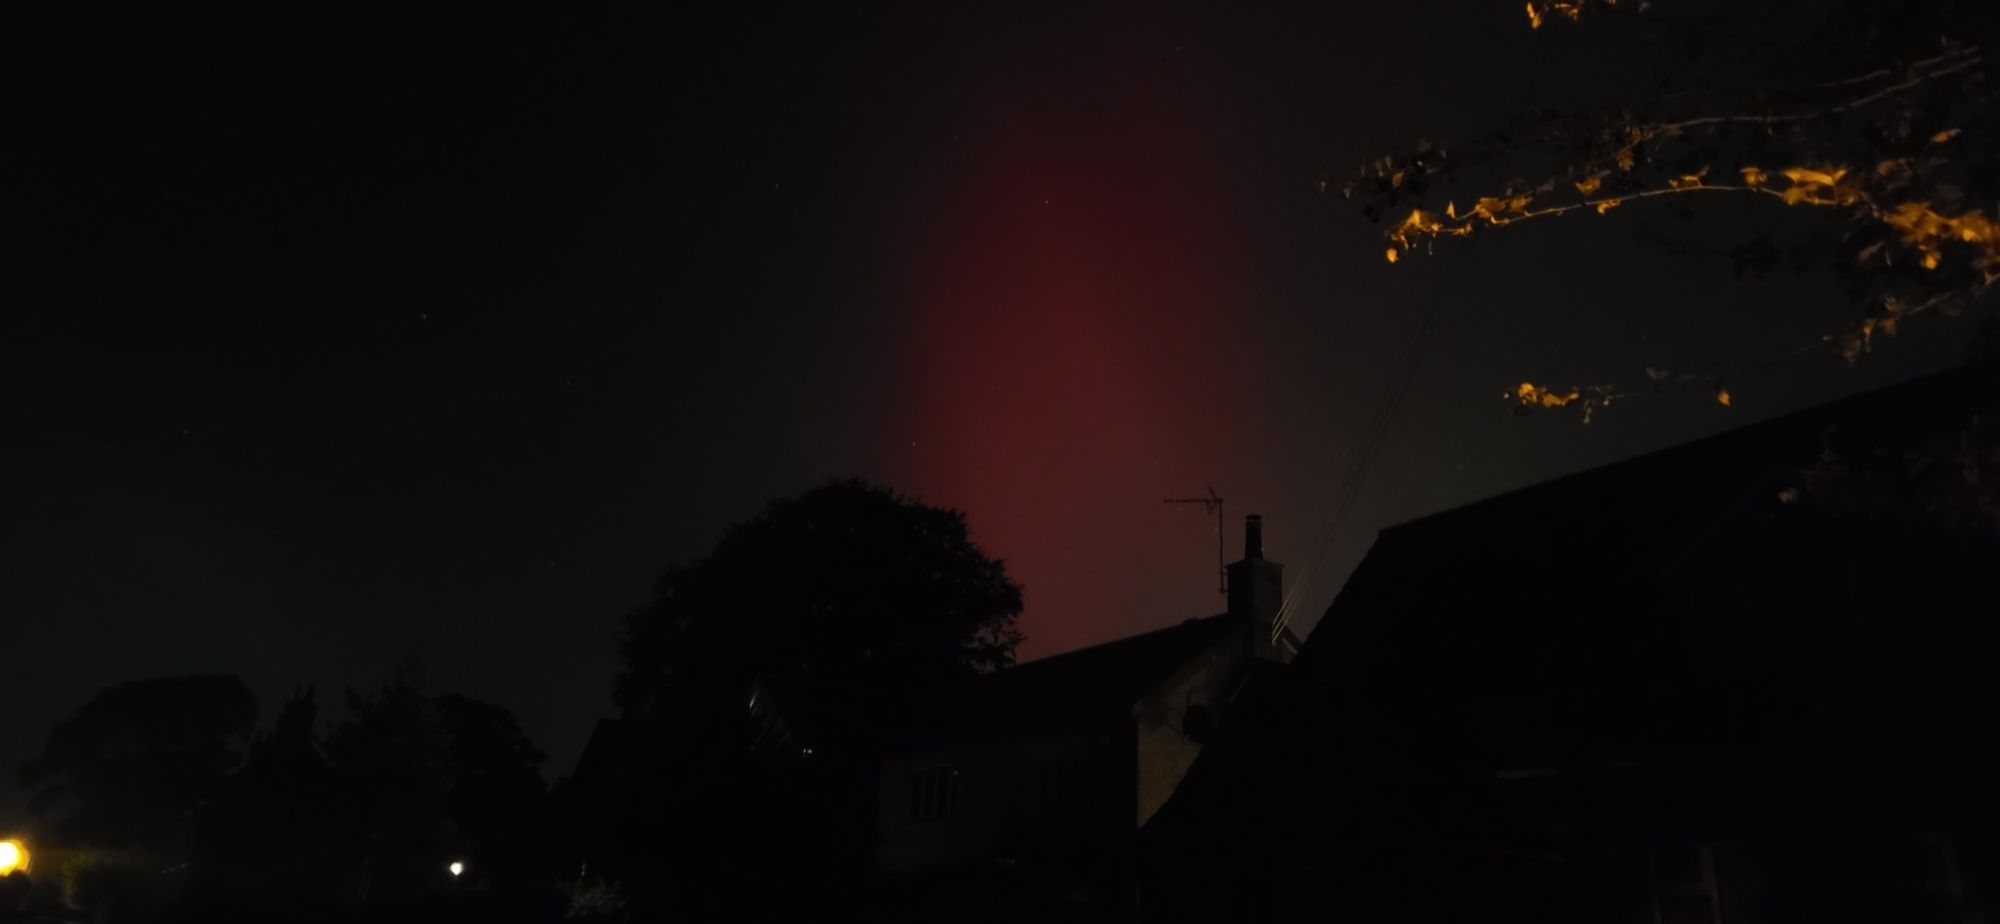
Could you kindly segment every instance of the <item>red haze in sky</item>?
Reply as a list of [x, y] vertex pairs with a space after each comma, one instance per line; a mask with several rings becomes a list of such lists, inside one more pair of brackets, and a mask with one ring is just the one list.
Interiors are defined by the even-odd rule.
[[[1249, 358], [1242, 262], [1232, 248], [1239, 220], [1210, 150], [1221, 121], [1197, 111], [1169, 73], [1136, 73], [1126, 55], [1117, 75], [1033, 90], [1006, 83], [962, 134], [932, 198], [918, 210], [903, 387], [918, 416], [901, 438], [911, 463], [898, 481], [927, 500], [966, 510], [976, 541], [1007, 564], [1026, 592], [1024, 656], [1040, 656], [1217, 612], [1213, 523], [1198, 508], [1162, 505], [1165, 496], [1203, 493], [1211, 482], [1223, 493], [1253, 477], [1256, 398], [1248, 373]], [[1237, 526], [1230, 525], [1229, 558], [1238, 554]], [[1253, 510], [1233, 505], [1229, 519]]]

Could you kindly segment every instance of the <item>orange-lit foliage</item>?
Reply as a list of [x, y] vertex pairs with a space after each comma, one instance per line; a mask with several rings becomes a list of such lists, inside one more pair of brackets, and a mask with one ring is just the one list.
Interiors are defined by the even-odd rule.
[[1584, 4], [1575, 0], [1540, 0], [1540, 2], [1528, 2], [1525, 7], [1531, 28], [1539, 29], [1549, 18], [1560, 17], [1573, 21], [1579, 20]]
[[[1582, 387], [1573, 386], [1566, 390], [1537, 385], [1533, 382], [1523, 381], [1503, 397], [1516, 405], [1517, 409], [1523, 412], [1540, 408], [1573, 408], [1581, 410], [1584, 423], [1589, 423], [1597, 410], [1607, 407], [1618, 400], [1635, 396], [1635, 393], [1615, 391], [1611, 386], [1598, 385]], [[1732, 399], [1727, 389], [1717, 385], [1714, 390], [1714, 398], [1721, 406], [1730, 406]], [[1656, 370], [1647, 370], [1658, 379], [1661, 374]]]
[[[1662, 99], [1631, 108], [1667, 114], [1642, 118], [1626, 110], [1542, 118], [1530, 140], [1507, 131], [1451, 149], [1428, 144], [1366, 164], [1342, 189], [1372, 217], [1403, 216], [1386, 231], [1390, 263], [1444, 239], [1575, 212], [1599, 215], [1652, 199], [1725, 196], [1823, 212], [1841, 227], [1844, 250], [1830, 257], [1858, 297], [1862, 317], [1814, 343], [1851, 363], [1871, 351], [1876, 335], [1893, 335], [1914, 315], [1959, 313], [2000, 281], [2000, 212], [1990, 210], [2000, 101], [1988, 86], [1985, 43], [2000, 40], [1975, 18], [1973, 26], [1905, 47], [1884, 49], [1871, 60], [1830, 56], [1854, 71], [1797, 78], [1734, 96], [1688, 92], [1675, 97], [1728, 107], [1679, 109]], [[1535, 144], [1566, 151], [1537, 179], [1502, 178], [1498, 192], [1473, 196], [1469, 208], [1432, 190], [1455, 181], [1462, 164], [1506, 160]], [[1532, 0], [1525, 5], [1530, 27], [1595, 18], [1599, 12], [1645, 17], [1655, 4], [1611, 0]], [[1557, 391], [1525, 382], [1508, 396], [1522, 407], [1593, 409], [1607, 403], [1588, 390]], [[1731, 404], [1720, 373], [1680, 375], [1648, 370], [1654, 384], [1704, 381], [1720, 405]], [[1916, 8], [1879, 0], [1829, 0], [1889, 18]], [[1830, 14], [1831, 28], [1859, 33]], [[1983, 184], [1988, 195], [1969, 195]]]
[[1537, 386], [1533, 383], [1524, 381], [1517, 388], [1515, 392], [1516, 399], [1526, 406], [1561, 407], [1581, 399], [1581, 391], [1573, 388], [1567, 392], [1562, 392]]

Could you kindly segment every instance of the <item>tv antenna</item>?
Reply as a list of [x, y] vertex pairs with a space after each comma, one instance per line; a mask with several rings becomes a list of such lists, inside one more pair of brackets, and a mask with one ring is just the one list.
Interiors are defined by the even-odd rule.
[[1224, 527], [1223, 506], [1224, 500], [1211, 485], [1207, 489], [1207, 495], [1164, 499], [1163, 503], [1174, 504], [1201, 504], [1215, 517], [1218, 578], [1218, 594], [1227, 595], [1227, 573], [1224, 561]]

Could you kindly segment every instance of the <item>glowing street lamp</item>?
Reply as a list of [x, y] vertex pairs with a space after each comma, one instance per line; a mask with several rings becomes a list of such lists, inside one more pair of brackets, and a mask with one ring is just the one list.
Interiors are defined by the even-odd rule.
[[29, 852], [21, 840], [11, 839], [0, 840], [0, 877], [19, 871], [25, 873], [29, 867]]

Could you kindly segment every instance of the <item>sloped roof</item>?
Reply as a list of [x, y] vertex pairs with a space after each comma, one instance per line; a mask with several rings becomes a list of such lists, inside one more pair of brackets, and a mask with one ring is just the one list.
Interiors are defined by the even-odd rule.
[[1784, 489], [1802, 485], [1802, 470], [1817, 463], [1830, 438], [1849, 445], [1914, 446], [1926, 435], [1954, 432], [1993, 397], [1994, 381], [1986, 369], [1962, 367], [1822, 404], [1686, 443], [1495, 496], [1383, 529], [1294, 661], [1302, 678], [1325, 678], [1343, 669], [1326, 665], [1365, 637], [1384, 644], [1383, 634], [1485, 633], [1479, 613], [1498, 618], [1518, 638], [1540, 630], [1528, 626], [1598, 592], [1602, 599], [1625, 599], [1632, 587], [1666, 580], [1743, 524], [1801, 519], [1779, 497]]
[[1081, 717], [1123, 714], [1148, 692], [1212, 646], [1246, 627], [1243, 619], [1223, 614], [1188, 620], [1166, 628], [1032, 661], [979, 678], [961, 689], [918, 703], [893, 742], [904, 749], [942, 740]]
[[1686, 443], [1500, 494], [1383, 529], [1376, 549], [1387, 555], [1414, 543], [1429, 549], [1448, 540], [1455, 545], [1478, 545], [1485, 559], [1533, 560], [1559, 542], [1564, 555], [1608, 559], [1646, 552], [1674, 554], [1688, 537], [1750, 504], [1775, 503], [1777, 490], [1797, 483], [1800, 470], [1816, 461], [1831, 429], [1894, 445], [1914, 442], [1912, 434], [1953, 430], [1962, 425], [1979, 400], [1971, 392], [1991, 384], [1977, 369], [1959, 368], [1803, 409]]

